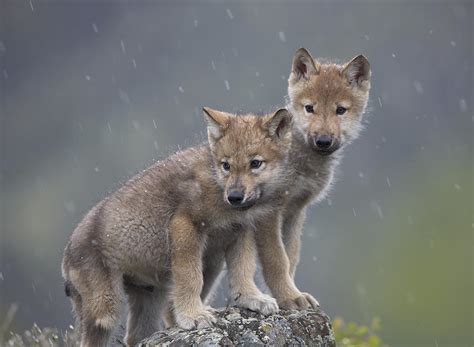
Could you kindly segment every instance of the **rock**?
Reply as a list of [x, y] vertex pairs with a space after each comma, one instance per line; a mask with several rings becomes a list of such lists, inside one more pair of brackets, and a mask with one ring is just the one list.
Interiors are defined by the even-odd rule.
[[235, 307], [228, 307], [216, 310], [217, 321], [214, 327], [204, 329], [186, 330], [174, 328], [158, 332], [141, 342], [140, 346], [185, 346], [189, 345], [200, 346], [247, 346], [282, 345], [332, 347], [336, 346], [331, 324], [329, 317], [322, 310], [290, 311], [281, 311], [276, 314], [267, 316], [248, 310]]

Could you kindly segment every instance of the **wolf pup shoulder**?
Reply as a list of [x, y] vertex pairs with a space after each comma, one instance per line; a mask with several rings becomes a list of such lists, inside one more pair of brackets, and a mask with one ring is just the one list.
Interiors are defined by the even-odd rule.
[[214, 321], [213, 311], [202, 302], [224, 257], [228, 264], [232, 292], [241, 296], [240, 305], [268, 313], [275, 312], [278, 308], [274, 300], [262, 294], [252, 281], [255, 264], [253, 253], [253, 236], [246, 230], [253, 230], [256, 220], [273, 212], [276, 201], [273, 196], [282, 194], [287, 185], [287, 170], [288, 153], [291, 146], [291, 116], [285, 108], [265, 117], [251, 116], [236, 116], [210, 109], [203, 109], [208, 125], [209, 143], [177, 153], [151, 167], [134, 177], [116, 192], [96, 205], [75, 229], [65, 249], [62, 266], [67, 292], [71, 298], [81, 336], [81, 346], [105, 346], [120, 317], [123, 304], [128, 301], [128, 314], [126, 338], [127, 345], [133, 345], [159, 328], [160, 316], [170, 306], [175, 323], [182, 328], [207, 327]]

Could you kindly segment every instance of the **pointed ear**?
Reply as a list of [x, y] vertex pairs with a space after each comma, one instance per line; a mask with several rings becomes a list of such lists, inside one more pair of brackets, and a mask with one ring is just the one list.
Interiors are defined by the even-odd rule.
[[291, 130], [292, 122], [292, 116], [287, 109], [282, 108], [277, 111], [265, 121], [264, 125], [271, 136], [280, 139], [285, 137], [290, 134]]
[[203, 107], [203, 113], [204, 117], [207, 122], [208, 137], [210, 142], [215, 142], [223, 136], [223, 133], [228, 126], [230, 121], [230, 115], [223, 112], [206, 107]]
[[300, 48], [295, 54], [293, 58], [292, 69], [292, 73], [297, 81], [303, 78], [308, 79], [311, 75], [319, 73], [320, 65], [314, 60], [309, 52], [304, 48]]
[[347, 79], [349, 83], [354, 86], [361, 86], [364, 81], [369, 81], [371, 73], [370, 69], [370, 65], [366, 57], [362, 55], [358, 55], [349, 62], [346, 65], [343, 70], [343, 74]]

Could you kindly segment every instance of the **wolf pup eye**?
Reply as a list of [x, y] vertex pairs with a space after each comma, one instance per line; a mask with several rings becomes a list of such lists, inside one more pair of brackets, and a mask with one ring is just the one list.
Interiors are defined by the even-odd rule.
[[338, 115], [343, 115], [347, 110], [347, 109], [341, 106], [339, 106], [338, 108], [337, 106], [336, 113]]
[[305, 108], [306, 112], [310, 113], [314, 113], [314, 110], [313, 105], [305, 105]]
[[222, 162], [222, 167], [224, 171], [229, 171], [230, 169], [230, 164], [227, 162]]
[[262, 161], [260, 160], [255, 159], [251, 161], [250, 164], [251, 169], [257, 169], [261, 167], [262, 163]]

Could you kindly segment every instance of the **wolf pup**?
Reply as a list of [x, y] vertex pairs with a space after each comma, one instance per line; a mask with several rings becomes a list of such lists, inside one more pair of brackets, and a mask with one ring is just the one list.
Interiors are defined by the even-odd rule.
[[208, 123], [208, 144], [192, 148], [175, 154], [138, 174], [117, 191], [96, 205], [75, 229], [64, 252], [62, 270], [66, 285], [66, 292], [71, 298], [81, 336], [81, 346], [104, 346], [120, 317], [122, 306], [128, 296], [127, 344], [132, 345], [159, 329], [160, 316], [171, 299], [175, 322], [182, 328], [207, 327], [215, 320], [212, 310], [203, 304], [201, 297], [206, 295], [206, 281], [211, 283], [215, 274], [221, 260], [225, 257], [228, 265], [232, 293], [240, 295], [240, 305], [268, 313], [276, 312], [278, 308], [275, 301], [258, 290], [253, 281], [255, 262], [253, 255], [253, 235], [247, 232], [253, 230], [256, 221], [272, 213], [276, 202], [273, 197], [283, 194], [287, 184], [287, 160], [291, 142], [291, 117], [287, 110], [282, 109], [273, 114], [261, 117], [253, 116], [236, 116], [206, 108], [203, 113]]
[[[309, 294], [299, 292], [294, 283], [295, 270], [299, 260], [301, 233], [305, 217], [306, 206], [313, 201], [318, 201], [324, 198], [331, 184], [335, 170], [341, 158], [342, 149], [357, 137], [362, 127], [361, 119], [368, 101], [370, 86], [370, 66], [368, 60], [361, 54], [344, 65], [328, 64], [321, 64], [313, 58], [307, 50], [300, 48], [294, 56], [288, 87], [289, 101], [288, 108], [294, 117], [293, 138], [290, 153], [290, 164], [296, 174], [286, 193], [286, 204], [279, 216], [272, 219], [277, 229], [272, 229], [269, 222], [257, 227], [256, 235], [263, 272], [266, 282], [281, 308], [302, 309], [318, 305], [317, 301]], [[282, 240], [278, 237], [281, 233]]]

